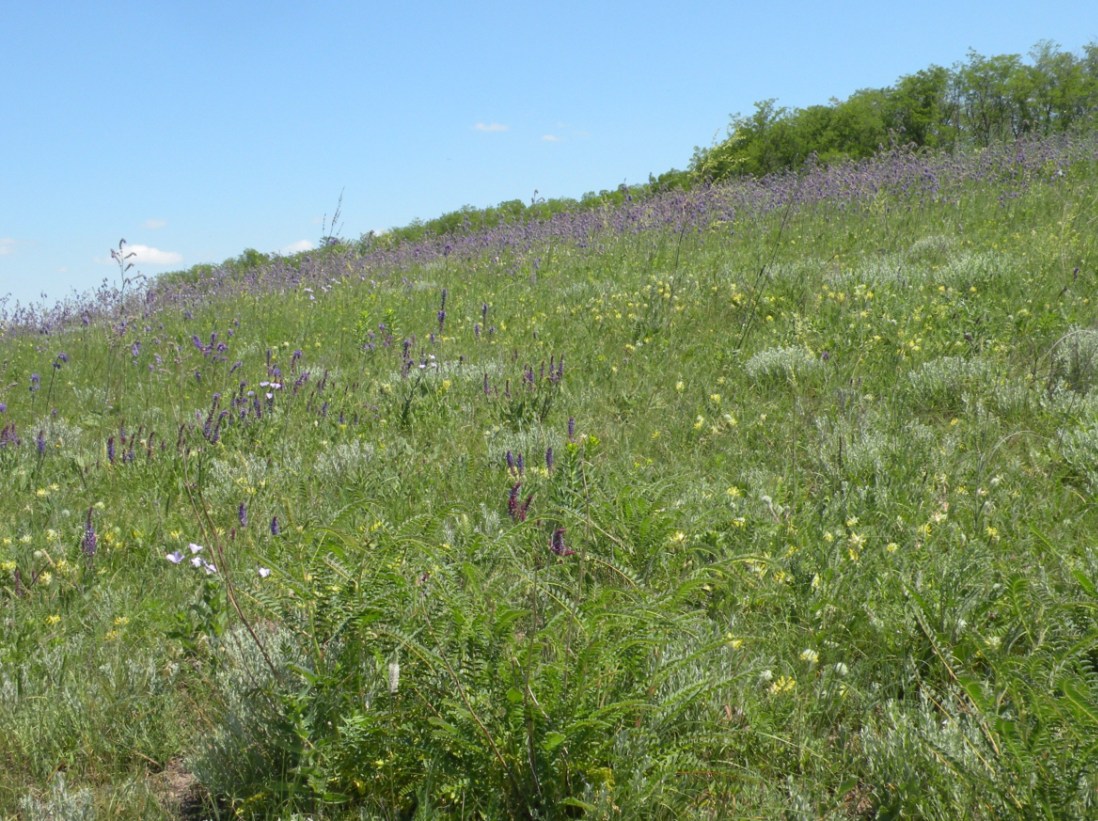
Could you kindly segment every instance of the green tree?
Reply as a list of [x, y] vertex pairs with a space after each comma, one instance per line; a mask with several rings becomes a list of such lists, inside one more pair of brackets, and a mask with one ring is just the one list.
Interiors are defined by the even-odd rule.
[[933, 65], [914, 74], [903, 76], [887, 94], [885, 120], [888, 127], [900, 140], [920, 147], [947, 148], [955, 144], [959, 130], [958, 114], [959, 108], [951, 92], [951, 75], [948, 69]]

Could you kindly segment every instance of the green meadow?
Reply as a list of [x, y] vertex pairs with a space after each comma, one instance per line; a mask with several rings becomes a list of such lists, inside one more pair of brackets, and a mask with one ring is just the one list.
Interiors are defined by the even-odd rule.
[[890, 152], [865, 160], [640, 197], [604, 207], [405, 242], [336, 243], [302, 256], [139, 281], [119, 243], [117, 280], [84, 303], [5, 320], [0, 341], [0, 815], [25, 818], [1080, 818], [1098, 815], [1098, 139], [1077, 136], [947, 154]]

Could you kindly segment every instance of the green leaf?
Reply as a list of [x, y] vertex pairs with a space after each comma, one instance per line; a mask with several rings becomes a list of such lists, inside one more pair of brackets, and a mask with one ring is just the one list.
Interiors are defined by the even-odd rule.
[[561, 745], [568, 738], [565, 734], [554, 731], [546, 734], [541, 744], [542, 749], [547, 753], [551, 752]]

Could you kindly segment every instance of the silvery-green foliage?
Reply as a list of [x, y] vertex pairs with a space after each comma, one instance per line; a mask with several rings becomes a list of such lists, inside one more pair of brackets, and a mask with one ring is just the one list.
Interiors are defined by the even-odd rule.
[[748, 359], [744, 367], [748, 376], [757, 381], [793, 380], [813, 373], [822, 368], [822, 362], [809, 351], [801, 347], [776, 347], [762, 350]]
[[1061, 458], [1074, 476], [1080, 479], [1093, 491], [1098, 489], [1098, 420], [1083, 427], [1061, 431], [1059, 438], [1059, 449]]
[[[268, 624], [256, 626], [256, 633], [263, 646], [261, 650], [244, 627], [238, 626], [229, 631], [220, 645], [214, 692], [215, 702], [208, 707], [217, 718], [195, 754], [188, 761], [189, 768], [207, 790], [216, 795], [246, 797], [275, 781], [285, 781], [288, 771], [294, 764], [295, 739], [287, 716], [283, 696], [301, 690], [301, 681], [291, 670], [291, 666], [305, 664], [305, 657], [292, 634], [280, 626]], [[274, 665], [274, 671], [267, 665], [267, 658]]]
[[59, 771], [53, 778], [47, 795], [43, 797], [36, 797], [32, 795], [25, 795], [20, 801], [20, 810], [22, 817], [28, 821], [92, 821], [96, 816], [92, 793], [88, 788], [70, 789], [67, 785], [64, 771]]
[[956, 356], [945, 356], [927, 361], [907, 374], [907, 389], [911, 402], [917, 410], [929, 412], [954, 413], [959, 412], [965, 407], [966, 397], [981, 394], [990, 382], [992, 374], [988, 363], [984, 360], [971, 360]]
[[863, 730], [860, 736], [867, 775], [876, 786], [875, 805], [888, 817], [948, 818], [953, 808], [974, 806], [979, 793], [970, 776], [982, 773], [983, 761], [995, 754], [987, 746], [973, 720], [966, 717], [968, 712], [956, 705], [945, 715], [925, 698], [913, 705], [891, 699], [881, 705], [878, 716]]
[[1098, 330], [1078, 328], [1074, 328], [1056, 342], [1051, 355], [1052, 360], [1050, 380], [1051, 385], [1062, 384], [1072, 391], [1081, 394], [1089, 393], [1098, 381]]
[[312, 473], [318, 480], [353, 481], [369, 468], [375, 455], [374, 445], [361, 439], [353, 439], [349, 441], [340, 441], [318, 452], [312, 467]]

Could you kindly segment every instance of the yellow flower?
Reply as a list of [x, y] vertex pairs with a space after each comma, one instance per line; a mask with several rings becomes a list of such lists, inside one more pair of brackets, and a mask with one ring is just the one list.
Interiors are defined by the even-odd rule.
[[771, 694], [776, 695], [791, 692], [796, 688], [796, 681], [793, 677], [782, 675], [772, 683], [769, 689]]
[[729, 486], [726, 491], [726, 493], [730, 498], [734, 499], [742, 497], [742, 493], [741, 489], [736, 486]]
[[55, 626], [61, 622], [61, 617], [56, 614], [52, 614], [46, 617], [45, 622], [48, 626]]
[[687, 534], [681, 531], [677, 531], [671, 538], [671, 543], [680, 545], [683, 544], [687, 541]]
[[801, 652], [800, 656], [801, 660], [806, 662], [814, 666], [819, 660], [819, 656], [818, 652], [812, 649], [806, 649]]

